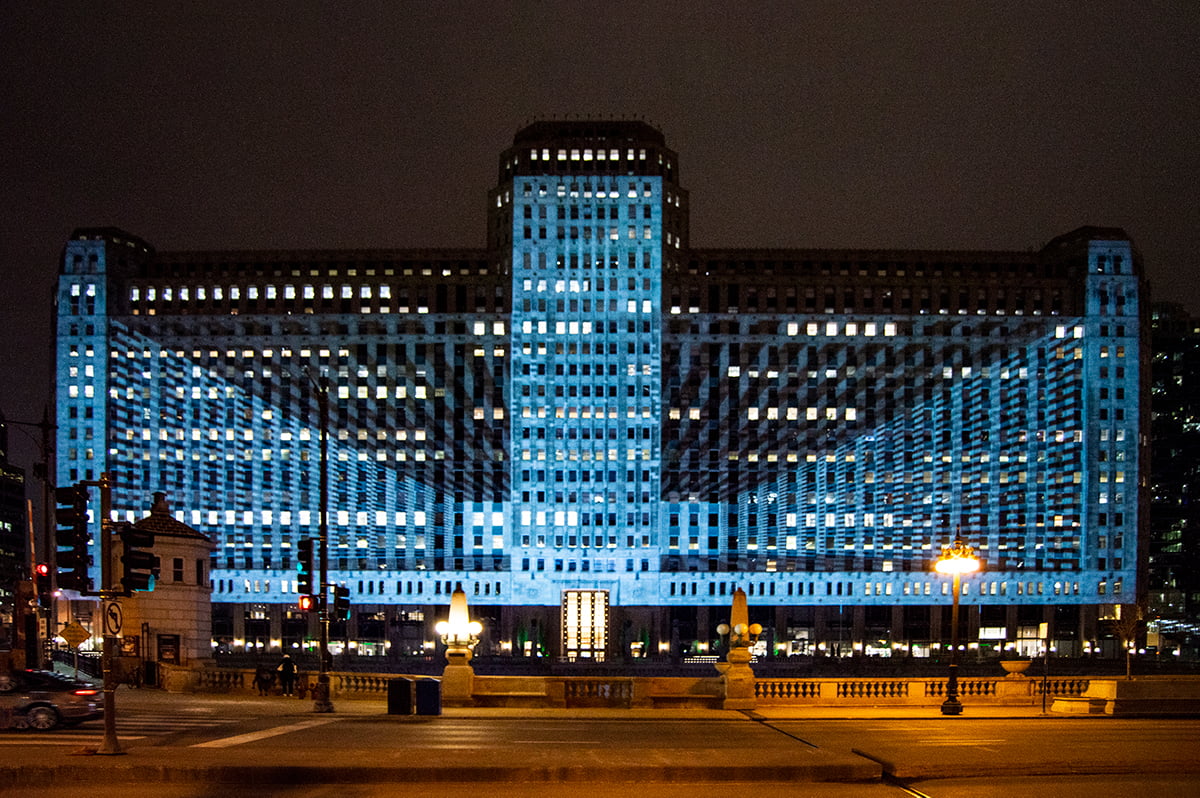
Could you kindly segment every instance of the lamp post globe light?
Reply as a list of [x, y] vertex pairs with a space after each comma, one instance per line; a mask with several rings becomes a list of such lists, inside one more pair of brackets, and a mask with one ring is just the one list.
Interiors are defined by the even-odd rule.
[[459, 584], [452, 594], [448, 619], [438, 622], [434, 628], [446, 647], [445, 655], [447, 663], [443, 670], [441, 685], [442, 701], [451, 706], [469, 706], [473, 704], [474, 674], [470, 661], [483, 627], [479, 621], [470, 619], [466, 594]]
[[971, 546], [957, 536], [953, 543], [943, 547], [941, 554], [935, 562], [934, 568], [937, 573], [952, 575], [951, 651], [946, 696], [941, 706], [942, 715], [959, 715], [962, 711], [962, 706], [958, 698], [959, 635], [959, 603], [962, 575], [976, 572], [980, 569], [981, 563]]

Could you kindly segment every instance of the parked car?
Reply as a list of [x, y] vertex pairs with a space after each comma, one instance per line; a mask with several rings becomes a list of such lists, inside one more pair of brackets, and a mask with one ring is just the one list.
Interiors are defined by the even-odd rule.
[[5, 673], [0, 671], [0, 727], [27, 727], [39, 730], [49, 730], [61, 725], [74, 725], [84, 721], [103, 717], [102, 692], [99, 686], [48, 671], [26, 670]]

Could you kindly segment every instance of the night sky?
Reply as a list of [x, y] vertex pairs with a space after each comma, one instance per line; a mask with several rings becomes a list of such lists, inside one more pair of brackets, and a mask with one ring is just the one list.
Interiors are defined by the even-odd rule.
[[[1200, 313], [1200, 2], [984, 2], [774, 3], [358, 3], [8, 2], [0, 10], [0, 331], [0, 409], [14, 420], [37, 420], [49, 398], [51, 293], [61, 248], [75, 226], [119, 225], [162, 250], [268, 248], [483, 247], [487, 191], [497, 180], [497, 156], [526, 121], [555, 116], [639, 117], [658, 126], [680, 156], [682, 184], [690, 190], [692, 246], [1028, 249], [1084, 224], [1125, 227], [1143, 255], [1156, 298], [1180, 301]], [[12, 430], [13, 460], [26, 468], [37, 457], [24, 432]]]

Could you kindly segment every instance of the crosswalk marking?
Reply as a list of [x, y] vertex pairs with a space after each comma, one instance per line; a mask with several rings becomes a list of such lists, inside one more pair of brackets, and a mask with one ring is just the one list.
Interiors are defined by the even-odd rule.
[[[183, 732], [210, 729], [237, 722], [236, 718], [189, 716], [165, 712], [118, 713], [116, 728], [119, 740], [137, 740]], [[0, 734], [0, 746], [27, 746], [32, 745], [59, 746], [95, 744], [103, 734], [103, 720], [91, 720], [77, 727], [40, 732], [28, 729], [15, 730], [10, 734]]]
[[196, 744], [190, 747], [209, 748], [223, 748], [259, 740], [321, 725], [339, 720], [335, 717], [308, 720], [286, 726], [280, 726], [249, 733], [218, 739]]

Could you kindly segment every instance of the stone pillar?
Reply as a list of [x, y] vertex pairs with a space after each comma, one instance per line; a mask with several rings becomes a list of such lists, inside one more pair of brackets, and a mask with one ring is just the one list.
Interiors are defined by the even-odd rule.
[[756, 708], [755, 676], [749, 664], [751, 658], [750, 647], [752, 638], [761, 632], [761, 627], [750, 625], [745, 591], [739, 588], [734, 591], [728, 632], [729, 646], [725, 663], [716, 663], [723, 682], [724, 692], [722, 708], [740, 710]]
[[966, 611], [966, 629], [962, 641], [963, 644], [969, 646], [970, 642], [978, 643], [981, 618], [981, 605], [976, 604], [962, 607]]
[[851, 630], [850, 641], [851, 651], [857, 654], [861, 654], [863, 650], [863, 645], [865, 641], [865, 606], [857, 605], [851, 609]]
[[909, 641], [906, 639], [904, 621], [904, 606], [897, 604], [891, 608], [890, 619], [890, 642], [892, 645], [893, 656], [896, 654], [895, 644], [902, 641], [906, 647], [904, 652], [907, 656]]
[[[941, 604], [936, 604], [931, 607], [930, 618], [929, 639], [931, 643], [942, 642], [945, 636], [943, 630], [944, 608]], [[949, 642], [947, 637], [945, 641], [948, 646]]]
[[447, 664], [443, 671], [441, 683], [443, 704], [447, 706], [472, 706], [474, 702], [473, 693], [474, 671], [469, 663], [472, 655], [469, 647], [456, 647], [446, 649]]
[[817, 606], [814, 611], [813, 630], [814, 637], [811, 643], [814, 648], [818, 647], [822, 643], [826, 643], [826, 653], [830, 653], [831, 649], [828, 645], [829, 641], [828, 624], [827, 616], [828, 612], [827, 608], [823, 606]]

